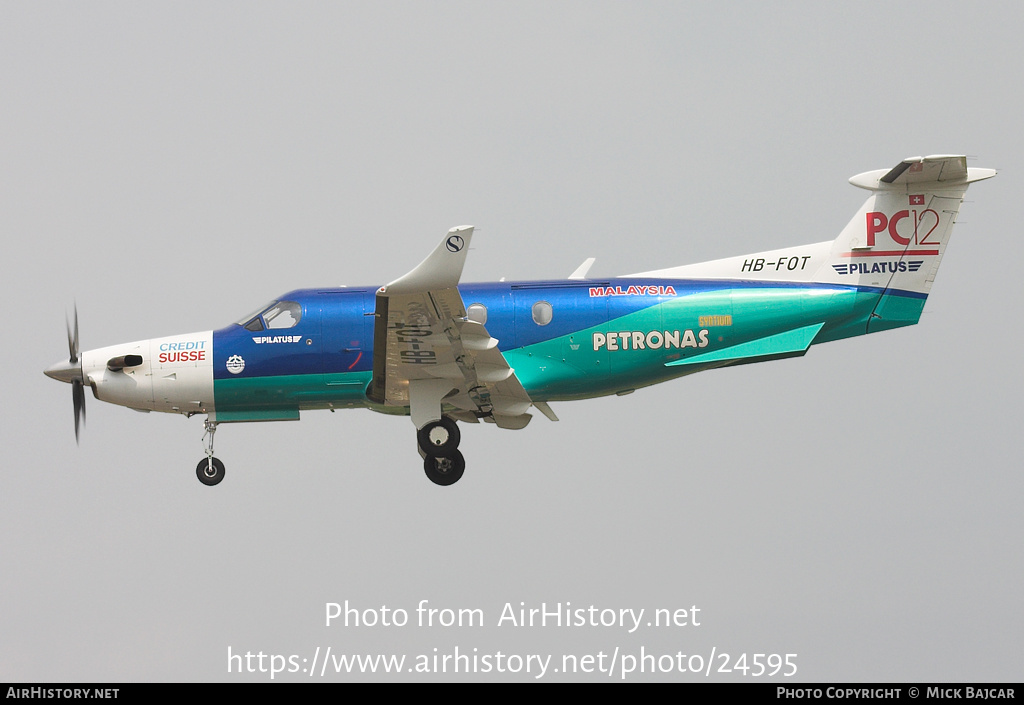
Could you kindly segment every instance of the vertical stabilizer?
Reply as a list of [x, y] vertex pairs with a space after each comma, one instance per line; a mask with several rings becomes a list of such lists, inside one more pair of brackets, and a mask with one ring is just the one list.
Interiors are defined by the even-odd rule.
[[905, 159], [892, 169], [867, 172], [849, 179], [853, 185], [872, 191], [871, 195], [834, 242], [827, 263], [818, 270], [815, 279], [822, 282], [848, 284], [879, 292], [880, 296], [868, 323], [868, 332], [917, 323], [949, 240], [963, 197], [970, 183], [995, 176], [996, 171], [988, 169], [967, 169], [965, 156], [937, 155]]

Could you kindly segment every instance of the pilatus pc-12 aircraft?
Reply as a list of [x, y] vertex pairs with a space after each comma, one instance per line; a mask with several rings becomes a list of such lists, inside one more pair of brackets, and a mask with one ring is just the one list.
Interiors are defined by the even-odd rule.
[[915, 324], [920, 317], [968, 184], [995, 176], [994, 169], [967, 168], [965, 156], [940, 155], [905, 159], [891, 169], [862, 173], [849, 180], [871, 195], [835, 240], [600, 280], [586, 278], [592, 258], [565, 280], [459, 284], [474, 227], [451, 228], [429, 256], [410, 272], [384, 286], [292, 290], [225, 328], [79, 351], [78, 320], [68, 327], [70, 358], [46, 369], [44, 374], [72, 385], [76, 436], [85, 412], [84, 387], [89, 386], [97, 399], [139, 410], [205, 416], [205, 456], [195, 470], [200, 481], [212, 486], [224, 479], [224, 464], [213, 455], [213, 435], [220, 423], [295, 420], [306, 410], [364, 408], [411, 418], [428, 478], [444, 486], [460, 480], [465, 468], [457, 422], [487, 422], [504, 429], [522, 429], [529, 423], [531, 406], [552, 421], [558, 420], [548, 403], [623, 393], [704, 370], [802, 355], [814, 344]]

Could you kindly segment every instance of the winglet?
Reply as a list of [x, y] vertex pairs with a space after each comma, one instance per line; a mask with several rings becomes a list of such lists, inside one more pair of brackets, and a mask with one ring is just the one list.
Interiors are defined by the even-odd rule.
[[404, 294], [451, 288], [456, 287], [461, 277], [466, 257], [475, 226], [459, 226], [449, 230], [434, 251], [415, 268], [403, 276], [385, 286], [381, 293], [388, 294]]

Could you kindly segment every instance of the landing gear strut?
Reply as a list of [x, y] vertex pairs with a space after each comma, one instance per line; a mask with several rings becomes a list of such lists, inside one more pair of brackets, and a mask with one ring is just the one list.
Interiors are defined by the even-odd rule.
[[417, 439], [421, 454], [424, 458], [424, 469], [427, 476], [434, 483], [444, 486], [453, 484], [461, 478], [465, 469], [465, 458], [457, 448], [462, 437], [455, 421], [449, 417], [443, 415], [440, 420], [430, 421], [417, 431]]
[[204, 423], [205, 431], [203, 437], [207, 457], [200, 461], [196, 468], [196, 475], [200, 482], [208, 486], [216, 485], [224, 479], [225, 473], [225, 466], [220, 460], [213, 456], [214, 436], [216, 429], [217, 423], [208, 419]]

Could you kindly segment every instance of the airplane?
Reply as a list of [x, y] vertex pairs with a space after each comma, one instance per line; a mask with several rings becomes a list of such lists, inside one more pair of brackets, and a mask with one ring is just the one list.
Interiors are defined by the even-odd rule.
[[223, 481], [226, 466], [214, 455], [214, 433], [221, 423], [298, 420], [304, 410], [361, 408], [411, 418], [427, 478], [441, 486], [457, 483], [465, 471], [458, 423], [487, 422], [504, 429], [522, 429], [532, 420], [531, 407], [552, 421], [558, 420], [549, 403], [631, 393], [637, 389], [705, 370], [804, 355], [812, 345], [918, 323], [968, 185], [997, 175], [994, 169], [968, 168], [965, 155], [936, 155], [906, 158], [892, 168], [859, 173], [849, 181], [871, 194], [835, 240], [602, 279], [587, 278], [593, 259], [588, 259], [566, 279], [462, 284], [460, 280], [475, 227], [453, 227], [419, 266], [384, 286], [317, 288], [290, 291], [223, 328], [80, 351], [77, 313], [67, 327], [70, 356], [43, 371], [47, 376], [72, 385], [76, 441], [85, 415], [85, 386], [96, 399], [140, 411], [205, 416], [203, 441], [206, 453], [195, 469], [199, 480], [210, 487]]

